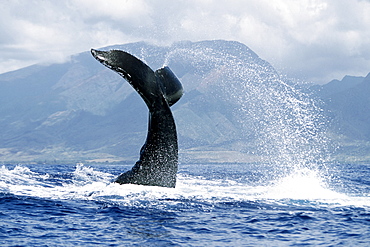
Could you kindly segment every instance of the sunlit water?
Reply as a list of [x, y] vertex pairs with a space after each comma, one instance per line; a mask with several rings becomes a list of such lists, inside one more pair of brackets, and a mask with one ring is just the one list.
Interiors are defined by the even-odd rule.
[[93, 166], [75, 165], [42, 165], [2, 166], [0, 178], [0, 242], [2, 246], [69, 246], [73, 245], [146, 246], [288, 246], [296, 245], [327, 246], [368, 246], [370, 239], [370, 206], [369, 189], [370, 179], [362, 174], [370, 172], [370, 167], [366, 165], [350, 165], [336, 166], [335, 180], [331, 181], [312, 170], [303, 169], [278, 180], [271, 180], [266, 176], [258, 176], [262, 173], [272, 171], [270, 166], [258, 164], [182, 164], [176, 189], [134, 185], [120, 185], [109, 182], [125, 167], [114, 165], [97, 165]]

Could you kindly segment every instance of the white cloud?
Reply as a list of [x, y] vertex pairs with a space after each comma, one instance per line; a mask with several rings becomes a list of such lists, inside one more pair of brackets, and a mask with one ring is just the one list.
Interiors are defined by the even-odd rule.
[[0, 1], [0, 48], [2, 56], [0, 60], [0, 73], [37, 62], [62, 61], [70, 54], [88, 50], [92, 47], [97, 47], [143, 40], [160, 44], [171, 44], [172, 42], [185, 39], [195, 41], [207, 39], [216, 39], [237, 40], [247, 45], [264, 59], [291, 75], [321, 82], [325, 82], [333, 78], [340, 78], [346, 74], [365, 75], [370, 71], [370, 28], [370, 2], [362, 0], [348, 0], [344, 1], [330, 0], [278, 0], [274, 1], [262, 0], [174, 0], [77, 0], [63, 1], [19, 0], [19, 1]]

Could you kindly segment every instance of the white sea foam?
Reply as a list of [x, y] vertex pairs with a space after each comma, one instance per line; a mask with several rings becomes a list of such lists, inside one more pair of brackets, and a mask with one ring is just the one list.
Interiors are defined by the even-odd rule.
[[304, 169], [297, 170], [287, 176], [282, 178], [277, 181], [270, 187], [268, 192], [264, 195], [267, 198], [280, 199], [289, 198], [293, 199], [312, 200], [324, 200], [329, 199], [345, 198], [346, 196], [331, 190], [328, 188], [326, 183], [316, 170], [314, 171], [307, 168], [302, 168]]
[[253, 201], [262, 201], [287, 204], [296, 202], [310, 204], [319, 204], [327, 206], [370, 206], [370, 198], [362, 196], [358, 197], [345, 195], [328, 188], [327, 183], [314, 171], [306, 169], [297, 171], [266, 186], [252, 186], [232, 180], [210, 180], [205, 178], [179, 174], [177, 188], [167, 188], [129, 184], [121, 185], [111, 182], [112, 174], [97, 171], [92, 168], [78, 165], [73, 173], [72, 181], [56, 184], [49, 180], [49, 176], [36, 173], [23, 166], [17, 166], [13, 169], [1, 168], [0, 183], [0, 192], [14, 195], [53, 199], [70, 200], [88, 200], [134, 206], [144, 206], [149, 203], [153, 204], [174, 202], [181, 200], [199, 200], [212, 202]]

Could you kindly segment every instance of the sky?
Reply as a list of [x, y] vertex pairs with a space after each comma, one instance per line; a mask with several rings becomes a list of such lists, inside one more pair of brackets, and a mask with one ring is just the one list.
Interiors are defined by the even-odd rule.
[[344, 75], [366, 76], [370, 71], [370, 0], [197, 0], [66, 0], [62, 1], [48, 0], [0, 0], [0, 74], [37, 63], [47, 64], [68, 61], [70, 55], [96, 48], [112, 45], [143, 41], [159, 45], [170, 45], [174, 42], [184, 40], [196, 41], [221, 39], [238, 41], [248, 46], [263, 59], [268, 61], [283, 74], [300, 80], [322, 84], [334, 79], [341, 79]]

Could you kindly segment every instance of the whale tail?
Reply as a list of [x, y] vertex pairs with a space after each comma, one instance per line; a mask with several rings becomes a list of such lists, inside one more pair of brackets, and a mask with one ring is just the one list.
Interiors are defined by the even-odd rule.
[[170, 108], [170, 106], [176, 103], [181, 97], [183, 93], [183, 89], [181, 84], [172, 71], [167, 66], [154, 71], [140, 60], [128, 53], [120, 50], [100, 51], [92, 49], [91, 53], [97, 60], [109, 68], [117, 72], [128, 81], [131, 85], [142, 97], [149, 109], [149, 119], [147, 139], [140, 152], [140, 158], [133, 167], [132, 169], [122, 174], [116, 178], [115, 182], [122, 184], [128, 184], [126, 183], [167, 187], [175, 187], [176, 183], [176, 177], [178, 166], [178, 148], [176, 128], [175, 123]]
[[127, 80], [141, 96], [149, 108], [152, 106], [154, 101], [158, 100], [159, 96], [163, 95], [170, 107], [179, 100], [183, 94], [183, 89], [181, 83], [170, 69], [166, 66], [155, 71], [155, 72], [148, 66], [140, 60], [128, 53], [120, 50], [100, 51], [91, 48], [92, 55], [100, 62], [107, 67], [115, 71]]

